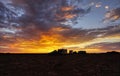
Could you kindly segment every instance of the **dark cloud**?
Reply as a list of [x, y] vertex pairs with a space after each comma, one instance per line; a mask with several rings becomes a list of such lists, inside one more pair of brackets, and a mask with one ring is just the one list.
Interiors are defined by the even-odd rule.
[[[85, 15], [83, 14], [87, 14], [90, 10], [90, 8], [82, 9], [84, 8], [78, 7], [78, 5], [81, 1], [82, 0], [71, 1], [73, 0], [64, 0], [66, 1], [60, 0], [41, 0], [35, 0], [37, 1], [31, 0], [8, 0], [12, 2], [9, 2], [5, 4], [5, 1], [0, 1], [0, 27], [1, 29], [6, 28], [3, 30], [7, 30], [9, 32], [1, 31], [0, 32], [3, 33], [11, 33], [13, 37], [14, 38], [16, 37], [26, 39], [33, 39], [38, 37], [39, 38], [41, 34], [41, 32], [47, 32], [54, 27], [59, 25], [64, 26], [60, 23], [62, 22], [65, 22], [69, 20], [73, 21], [74, 20], [79, 17]], [[15, 32], [16, 33], [12, 33], [10, 31], [14, 28], [13, 32]], [[19, 29], [22, 31], [14, 31], [17, 30]], [[17, 34], [17, 36], [15, 36], [12, 34]], [[74, 4], [75, 3], [76, 3], [78, 4]]]
[[[1, 19], [0, 24], [5, 25], [9, 25], [7, 26], [14, 25], [20, 25], [20, 21], [22, 23], [27, 22], [27, 17], [26, 10], [21, 6], [10, 4], [5, 4], [1, 2], [0, 3], [0, 17], [1, 15], [0, 19], [0, 21]], [[28, 17], [28, 19], [29, 19], [29, 18]], [[25, 21], [24, 22], [24, 20], [25, 20]]]
[[120, 51], [120, 46], [119, 48], [120, 42], [115, 42], [117, 43], [99, 43], [88, 46], [85, 48], [92, 49], [99, 49], [103, 51]]
[[120, 25], [118, 24], [119, 25], [115, 25], [109, 26], [105, 28], [101, 28], [88, 30], [87, 35], [90, 35], [95, 37], [96, 38], [100, 38], [104, 37], [111, 36], [118, 34], [120, 34]]
[[77, 28], [78, 29], [68, 28], [70, 30], [61, 31], [60, 35], [61, 34], [64, 38], [67, 38], [66, 42], [68, 39], [68, 41], [76, 43], [75, 42], [81, 43], [90, 41], [97, 38], [102, 38], [110, 36], [113, 37], [111, 36], [119, 35], [120, 33], [120, 26], [118, 25], [114, 26], [110, 26], [105, 28], [91, 29], [89, 30], [88, 28], [88, 30]]

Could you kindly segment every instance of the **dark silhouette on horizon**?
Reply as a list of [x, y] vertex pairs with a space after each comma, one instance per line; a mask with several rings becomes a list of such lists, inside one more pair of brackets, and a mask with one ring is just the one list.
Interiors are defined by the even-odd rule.
[[110, 51], [103, 53], [87, 53], [86, 51], [82, 51], [81, 49], [81, 51], [77, 51], [64, 49], [57, 49], [59, 50], [55, 50], [49, 53], [10, 53], [8, 52], [4, 53], [0, 52], [0, 55], [5, 54], [9, 54], [7, 55], [12, 54], [42, 54], [40, 55], [44, 54], [57, 55], [72, 55], [76, 54], [80, 55], [91, 54], [120, 54], [120, 52], [114, 51]]
[[78, 52], [71, 50], [70, 49], [68, 54], [67, 51], [69, 50], [65, 49], [57, 49], [59, 50], [55, 50], [49, 53], [50, 54], [56, 55], [60, 55], [73, 54], [86, 54], [86, 51], [78, 51]]
[[[96, 54], [94, 53], [88, 53], [85, 51], [79, 51], [77, 52], [73, 50], [69, 50], [69, 53], [67, 49], [57, 49], [59, 50], [55, 50], [49, 53], [49, 54], [54, 55], [66, 55], [67, 54], [72, 55], [76, 54], [81, 55], [92, 54]], [[111, 52], [101, 53], [95, 53], [98, 54], [120, 54], [120, 52], [114, 51], [109, 51]]]
[[57, 49], [59, 50], [55, 50], [49, 53], [49, 54], [56, 55], [62, 55], [67, 54], [67, 49]]
[[119, 53], [114, 51], [105, 53], [94, 54], [96, 53], [91, 54], [87, 53], [84, 51], [80, 51], [78, 52], [71, 50], [67, 53], [66, 50], [68, 49], [59, 49], [59, 52], [58, 50], [53, 50], [55, 51], [51, 52], [52, 54], [53, 55], [45, 54], [23, 54], [1, 53], [0, 56], [0, 76], [120, 76], [120, 55]]
[[120, 54], [120, 52], [112, 51], [111, 52], [107, 52], [107, 54]]

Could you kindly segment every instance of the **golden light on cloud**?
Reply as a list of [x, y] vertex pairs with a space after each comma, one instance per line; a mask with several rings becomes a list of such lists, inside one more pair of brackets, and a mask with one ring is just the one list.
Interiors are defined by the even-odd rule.
[[5, 48], [5, 49], [9, 48], [8, 49], [16, 50], [16, 52], [18, 51], [24, 53], [47, 53], [52, 51], [56, 49], [63, 48], [65, 48], [69, 50], [74, 50], [78, 51], [81, 50], [85, 50], [89, 53], [95, 52], [94, 53], [104, 52], [106, 51], [101, 51], [104, 49], [100, 49], [93, 47], [95, 48], [85, 48], [88, 46], [95, 44], [108, 42], [111, 43], [120, 42], [120, 36], [116, 35], [114, 35], [106, 37], [100, 38], [96, 38], [87, 42], [81, 42], [83, 43], [79, 42], [77, 43], [69, 40], [56, 33], [55, 34], [55, 29], [59, 30], [56, 32], [60, 32], [65, 30], [61, 28], [55, 28], [50, 30], [52, 32], [47, 33], [43, 33], [39, 40], [33, 40], [29, 41], [21, 39], [18, 39], [16, 43], [10, 44], [6, 47], [8, 48]]
[[64, 16], [64, 18], [69, 19], [71, 19], [75, 17], [77, 15], [75, 14], [67, 14], [67, 12]]
[[[81, 38], [82, 40], [82, 38], [76, 36], [75, 38], [74, 36], [69, 38], [69, 36], [67, 39], [67, 36], [65, 37], [60, 34], [62, 32], [66, 31], [70, 31], [70, 29], [68, 28], [59, 27], [55, 27], [51, 29], [47, 32], [43, 32], [43, 34], [41, 31], [41, 34], [38, 40], [31, 40], [17, 39], [15, 43], [12, 44], [8, 44], [7, 48], [3, 48], [6, 49], [16, 50], [16, 52], [29, 53], [47, 53], [52, 51], [56, 49], [63, 48], [65, 48], [69, 50], [74, 50], [78, 51], [81, 50], [85, 50], [89, 53], [93, 52], [96, 53], [100, 52], [104, 49], [100, 49], [93, 47], [95, 48], [86, 48], [86, 47], [94, 44], [103, 43], [107, 43], [105, 42], [111, 43], [120, 42], [120, 38], [119, 34], [115, 34], [107, 36], [108, 37], [97, 37], [94, 39], [90, 40], [89, 39], [89, 36], [88, 39], [89, 40], [88, 42], [87, 40], [82, 42]], [[112, 31], [117, 30], [119, 30], [118, 26], [117, 28], [112, 28]], [[4, 37], [7, 38], [9, 37]]]
[[57, 17], [60, 19], [71, 19], [76, 17], [78, 15], [67, 12], [63, 13], [65, 14], [59, 15], [61, 14], [56, 14], [56, 18]]
[[102, 49], [91, 48], [89, 48], [84, 50], [87, 50], [87, 53], [100, 53], [107, 52], [102, 50]]
[[[62, 13], [56, 13], [56, 17], [57, 19], [55, 20], [63, 20], [61, 19], [65, 20], [63, 19], [67, 20], [75, 18], [77, 15], [77, 13], [75, 13], [75, 8], [72, 6], [62, 6], [59, 11]], [[73, 12], [74, 12], [74, 13], [73, 14]]]
[[65, 45], [64, 42], [60, 41], [62, 38], [59, 34], [55, 34], [55, 30], [56, 29], [59, 31], [57, 32], [65, 30], [61, 28], [54, 28], [53, 30], [52, 28], [49, 32], [45, 33], [42, 33], [39, 40], [33, 40], [29, 41], [21, 39], [17, 39], [17, 42], [13, 43], [14, 44], [10, 44], [9, 43], [8, 48], [19, 51], [19, 52], [23, 52], [24, 54], [24, 52], [31, 53], [47, 53], [51, 51], [59, 48]]
[[65, 6], [61, 8], [61, 11], [70, 11], [74, 9], [74, 7], [72, 6]]
[[114, 20], [118, 20], [120, 17], [119, 15], [116, 15], [111, 18]]
[[[70, 47], [77, 47], [78, 48], [77, 51], [79, 51], [80, 49], [83, 49], [90, 53], [92, 52], [99, 53], [99, 52], [103, 52], [103, 49], [99, 49], [94, 47], [94, 48], [86, 48], [86, 47], [94, 44], [98, 44], [98, 43], [106, 43], [107, 41], [108, 43], [120, 42], [120, 37], [119, 36], [116, 36], [114, 37], [114, 36], [104, 37], [104, 38], [97, 38], [87, 42], [81, 43], [81, 44], [68, 45], [68, 46], [66, 46], [66, 48], [70, 48]], [[76, 50], [76, 49], [75, 50]]]
[[[104, 22], [115, 21], [119, 20], [120, 18], [120, 14], [119, 13], [120, 9], [118, 8], [111, 10], [106, 13], [105, 16]], [[106, 8], [107, 8], [107, 7], [106, 6]]]

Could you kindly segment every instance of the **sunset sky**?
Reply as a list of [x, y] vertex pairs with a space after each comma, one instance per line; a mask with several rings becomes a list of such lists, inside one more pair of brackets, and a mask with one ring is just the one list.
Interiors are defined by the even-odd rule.
[[56, 49], [63, 48], [70, 50], [76, 50], [74, 51], [84, 50], [88, 52], [89, 53], [97, 53], [111, 51], [116, 51], [120, 52], [120, 0], [0, 0], [0, 52], [3, 53], [47, 53], [52, 51]]

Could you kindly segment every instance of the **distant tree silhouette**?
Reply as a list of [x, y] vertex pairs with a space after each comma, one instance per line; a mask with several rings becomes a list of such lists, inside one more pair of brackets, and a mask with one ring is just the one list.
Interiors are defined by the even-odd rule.
[[74, 50], [73, 54], [77, 54], [76, 50], [75, 52]]
[[86, 51], [78, 51], [78, 54], [86, 54]]
[[73, 50], [69, 50], [69, 54], [73, 54]]
[[67, 49], [58, 49], [58, 54], [67, 54]]
[[55, 50], [49, 53], [49, 54], [56, 55], [60, 55], [67, 54], [67, 49], [57, 49], [59, 50]]
[[54, 55], [58, 54], [57, 50], [55, 50], [51, 52], [48, 54]]
[[107, 54], [120, 54], [120, 53], [115, 51], [110, 51], [112, 52], [107, 52]]
[[86, 51], [78, 51], [78, 52], [71, 50], [70, 49], [68, 54], [67, 51], [67, 49], [57, 49], [59, 50], [55, 50], [49, 53], [50, 54], [55, 55], [59, 55], [72, 54], [87, 54]]

